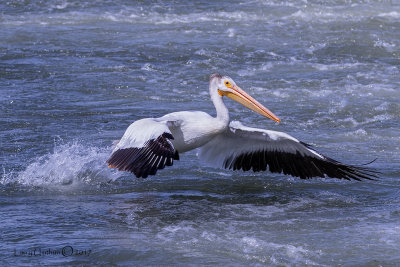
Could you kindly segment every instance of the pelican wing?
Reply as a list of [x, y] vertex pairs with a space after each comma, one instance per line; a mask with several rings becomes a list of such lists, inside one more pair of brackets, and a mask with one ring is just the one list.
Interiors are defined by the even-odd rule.
[[163, 169], [164, 167], [173, 165], [173, 159], [178, 160], [179, 156], [172, 143], [170, 140], [174, 139], [168, 127], [168, 121], [159, 121], [156, 119], [149, 118], [136, 121], [130, 125], [123, 136], [114, 149], [111, 156], [107, 161], [110, 167], [112, 167], [122, 171], [128, 171], [134, 173], [138, 178], [141, 177], [145, 178], [149, 175], [155, 175], [158, 169]]
[[264, 171], [268, 168], [270, 172], [287, 174], [304, 179], [315, 177], [327, 177], [351, 180], [371, 179], [376, 178], [376, 172], [369, 168], [342, 164], [315, 151], [309, 145], [299, 141], [286, 133], [247, 127], [236, 121], [232, 121], [225, 132], [217, 136], [204, 146], [200, 148], [198, 155], [200, 159], [212, 164], [216, 164], [224, 168], [228, 169], [248, 171], [252, 169], [255, 172]]

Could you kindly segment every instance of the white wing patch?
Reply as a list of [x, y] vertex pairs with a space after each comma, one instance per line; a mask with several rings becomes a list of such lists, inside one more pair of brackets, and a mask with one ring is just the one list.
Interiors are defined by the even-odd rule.
[[231, 122], [230, 122], [229, 126], [232, 132], [235, 134], [236, 130], [240, 130], [244, 131], [248, 133], [254, 132], [255, 133], [260, 133], [264, 136], [275, 141], [281, 138], [285, 138], [296, 142], [300, 142], [298, 140], [291, 136], [283, 132], [280, 132], [271, 130], [267, 130], [256, 128], [248, 127], [243, 125], [241, 122], [237, 121], [233, 121]]
[[149, 140], [154, 139], [161, 135], [165, 132], [167, 133], [171, 133], [166, 123], [160, 122], [153, 118], [147, 118], [145, 119], [137, 120], [130, 125], [125, 132], [123, 136], [119, 142], [114, 149], [113, 152], [119, 149], [127, 148], [131, 147], [135, 147], [139, 148], [144, 146], [145, 143]]

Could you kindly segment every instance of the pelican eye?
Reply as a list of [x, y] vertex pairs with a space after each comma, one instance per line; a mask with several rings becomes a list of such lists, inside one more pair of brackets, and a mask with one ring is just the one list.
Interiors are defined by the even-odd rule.
[[229, 81], [226, 81], [225, 84], [226, 86], [230, 86], [231, 85]]

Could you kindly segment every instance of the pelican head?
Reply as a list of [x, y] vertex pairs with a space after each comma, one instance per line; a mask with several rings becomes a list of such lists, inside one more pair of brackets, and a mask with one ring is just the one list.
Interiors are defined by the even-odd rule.
[[211, 81], [215, 80], [215, 83], [217, 87], [218, 93], [221, 96], [226, 96], [232, 99], [250, 109], [259, 114], [277, 122], [280, 122], [280, 119], [269, 110], [248, 94], [238, 86], [236, 84], [229, 76], [217, 74], [213, 74], [209, 77]]

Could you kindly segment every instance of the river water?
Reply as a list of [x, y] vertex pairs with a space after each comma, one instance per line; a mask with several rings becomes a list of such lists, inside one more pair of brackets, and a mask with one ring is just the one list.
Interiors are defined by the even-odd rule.
[[[400, 264], [400, 142], [399, 135], [400, 119], [400, 1], [394, 1], [195, 1], [190, 2], [138, 1], [20, 1], [0, 2], [0, 228], [1, 234], [0, 265], [83, 265], [87, 264], [132, 266], [137, 265], [303, 265], [388, 266]], [[231, 101], [226, 101], [232, 118], [250, 126], [284, 131], [314, 146], [317, 150], [345, 163], [362, 164], [377, 158], [370, 166], [382, 172], [378, 180], [357, 182], [326, 179], [301, 180], [280, 174], [227, 171], [203, 166], [196, 158], [196, 151], [185, 153], [174, 165], [147, 179], [136, 179], [132, 175], [107, 168], [105, 162], [110, 154], [112, 142], [120, 137], [131, 122], [144, 117], [158, 117], [170, 112], [182, 110], [200, 110], [216, 114], [208, 94], [208, 76], [216, 72], [229, 75], [242, 87], [281, 118], [282, 123], [276, 124]]]

